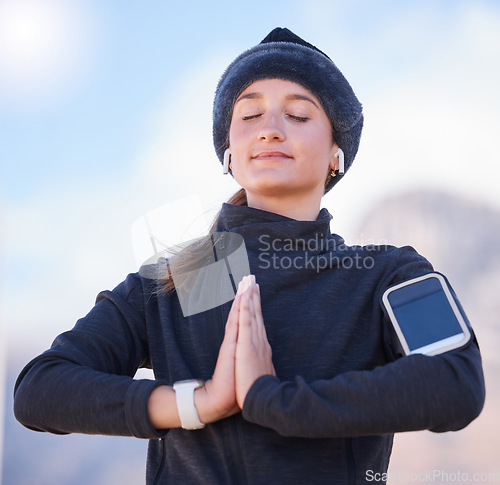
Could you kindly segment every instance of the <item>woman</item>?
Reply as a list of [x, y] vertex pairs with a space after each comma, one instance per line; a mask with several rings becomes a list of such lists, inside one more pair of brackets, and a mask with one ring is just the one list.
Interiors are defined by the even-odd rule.
[[[146, 271], [131, 275], [114, 290], [99, 294], [95, 307], [69, 331], [59, 336], [49, 350], [28, 364], [21, 374], [15, 388], [15, 416], [28, 428], [57, 433], [94, 433], [150, 438], [146, 483], [261, 484], [364, 483], [377, 477], [380, 483], [388, 466], [394, 432], [425, 429], [439, 432], [463, 428], [480, 413], [484, 400], [484, 385], [479, 351], [475, 339], [458, 349], [431, 357], [423, 355], [395, 356], [389, 325], [379, 303], [383, 291], [392, 284], [431, 272], [433, 266], [410, 247], [398, 248], [387, 246], [350, 247], [328, 229], [331, 217], [320, 205], [322, 195], [332, 188], [351, 166], [358, 147], [363, 120], [361, 106], [345, 78], [326, 55], [286, 29], [275, 29], [258, 45], [239, 56], [224, 73], [218, 85], [214, 105], [214, 143], [219, 158], [243, 188], [221, 209], [208, 240], [185, 249], [167, 262], [168, 278], [149, 279]], [[201, 284], [204, 293], [229, 294], [234, 282], [228, 277], [209, 283], [193, 269], [202, 268], [209, 240], [209, 254], [224, 250], [228, 235], [242, 238], [251, 274], [240, 280], [235, 299], [186, 313], [182, 298], [199, 298], [192, 289]], [[153, 367], [155, 381], [132, 379], [138, 367]]]

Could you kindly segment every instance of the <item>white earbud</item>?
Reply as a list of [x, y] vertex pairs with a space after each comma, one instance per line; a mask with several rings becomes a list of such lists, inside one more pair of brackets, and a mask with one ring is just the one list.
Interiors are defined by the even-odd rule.
[[342, 150], [342, 149], [339, 148], [337, 152], [334, 155], [334, 156], [339, 158], [339, 168], [338, 170], [340, 175], [343, 175], [345, 171], [344, 160], [344, 154]]
[[230, 150], [228, 149], [226, 149], [224, 153], [223, 164], [223, 174], [228, 174], [229, 172], [230, 154]]

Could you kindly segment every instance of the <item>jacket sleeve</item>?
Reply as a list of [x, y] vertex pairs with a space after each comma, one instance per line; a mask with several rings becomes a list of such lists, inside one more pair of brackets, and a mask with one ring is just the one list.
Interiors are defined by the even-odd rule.
[[[273, 429], [283, 436], [318, 438], [333, 437], [361, 436], [428, 429], [435, 432], [441, 432], [462, 429], [480, 414], [484, 403], [485, 391], [481, 359], [477, 342], [473, 336], [470, 341], [461, 348], [434, 356], [418, 355], [406, 356], [368, 370], [349, 371], [338, 375], [331, 379], [306, 382], [300, 375], [291, 381], [282, 381], [271, 375], [261, 376], [251, 387], [244, 402], [243, 415], [247, 420]], [[413, 252], [420, 261], [406, 251], [402, 251], [397, 267], [381, 284], [379, 295], [388, 285], [432, 271], [430, 264], [423, 258]]]
[[139, 279], [135, 274], [130, 276], [114, 290], [100, 293], [95, 306], [86, 317], [79, 320], [73, 329], [58, 336], [49, 350], [33, 360], [24, 368], [17, 380], [14, 391], [14, 412], [17, 419], [25, 426], [34, 430], [63, 434], [75, 432], [90, 434], [100, 434], [157, 438], [166, 434], [155, 429], [150, 422], [147, 405], [151, 390], [164, 383], [160, 381], [132, 379], [138, 368], [148, 365], [148, 353], [144, 313], [144, 298]]

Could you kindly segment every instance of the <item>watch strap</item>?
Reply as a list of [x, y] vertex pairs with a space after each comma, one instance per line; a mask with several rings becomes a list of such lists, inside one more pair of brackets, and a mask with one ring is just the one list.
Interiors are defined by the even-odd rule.
[[177, 408], [181, 423], [182, 429], [192, 430], [204, 428], [205, 424], [200, 421], [194, 402], [194, 391], [202, 386], [203, 382], [198, 380], [194, 380], [177, 381], [173, 386], [176, 396]]

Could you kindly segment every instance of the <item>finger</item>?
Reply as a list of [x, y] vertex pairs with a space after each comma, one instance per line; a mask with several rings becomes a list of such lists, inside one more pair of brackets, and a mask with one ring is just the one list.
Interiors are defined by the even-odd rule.
[[224, 340], [229, 339], [227, 340], [236, 342], [238, 331], [238, 317], [240, 305], [240, 297], [236, 296], [230, 311], [226, 324]]
[[236, 294], [238, 295], [241, 294], [242, 289], [243, 279], [239, 282]]
[[239, 326], [242, 327], [247, 326], [248, 328], [251, 324], [251, 303], [250, 299], [251, 293], [250, 288], [241, 293], [240, 297], [239, 310], [239, 319], [238, 317]]
[[221, 348], [229, 345], [232, 343], [236, 344], [238, 333], [238, 318], [241, 296], [237, 295], [234, 300], [229, 313], [226, 324], [225, 329], [225, 333]]
[[239, 308], [241, 297], [244, 291], [245, 285], [246, 285], [245, 280], [246, 276], [239, 282], [236, 294], [231, 307], [230, 313], [229, 315], [233, 318], [238, 316]]
[[261, 306], [260, 289], [258, 284], [256, 284], [255, 301], [255, 312], [257, 317], [259, 321], [263, 326], [265, 329], [264, 325], [264, 323]]
[[254, 299], [255, 289], [255, 285], [253, 284], [249, 287], [248, 298], [249, 311], [251, 334], [253, 343], [258, 343], [260, 337], [259, 332], [260, 334], [259, 327], [259, 323], [256, 318], [255, 309], [255, 303]]
[[238, 293], [241, 294], [245, 292], [248, 287], [250, 283], [250, 279], [251, 275], [247, 275], [243, 277], [238, 286]]
[[252, 296], [252, 304], [254, 316], [256, 331], [259, 339], [267, 341], [267, 337], [261, 308], [261, 304], [259, 292], [257, 283], [254, 285]]
[[240, 302], [240, 296], [236, 295], [235, 299], [234, 299], [226, 321], [225, 331], [227, 332], [229, 327], [237, 325], [238, 317]]
[[[250, 304], [249, 293], [247, 290], [241, 296], [239, 316], [238, 319], [238, 345], [242, 345], [247, 346], [251, 345], [253, 340], [252, 331], [252, 320]], [[243, 350], [243, 347], [240, 349]]]

